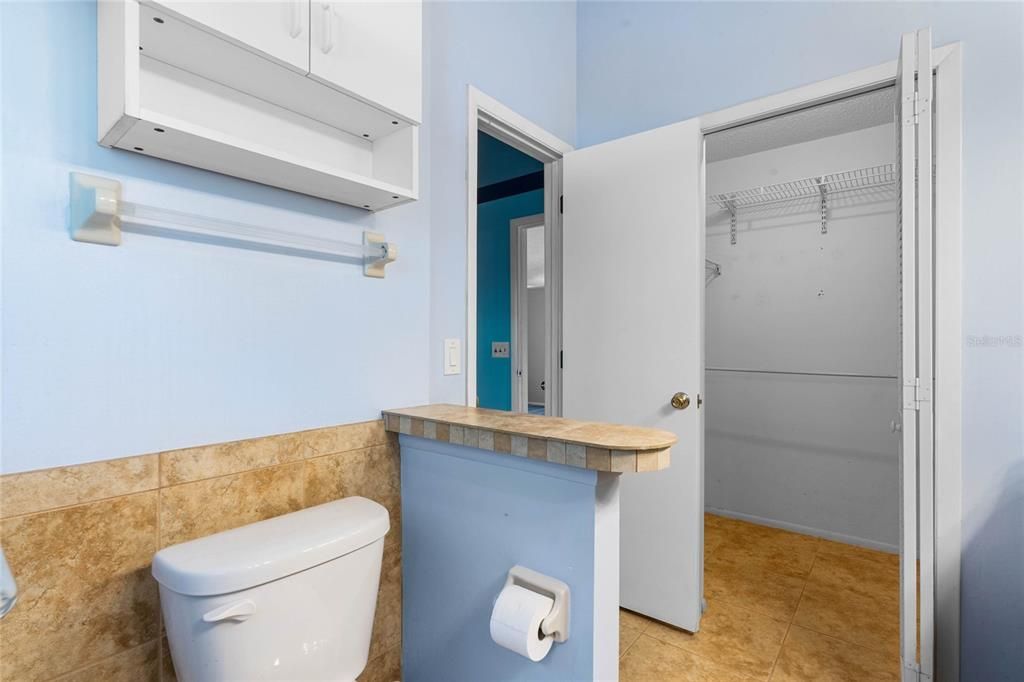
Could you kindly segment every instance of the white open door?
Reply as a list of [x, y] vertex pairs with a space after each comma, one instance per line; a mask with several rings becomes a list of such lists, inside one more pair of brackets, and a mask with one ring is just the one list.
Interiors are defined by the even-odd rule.
[[900, 283], [900, 354], [898, 370], [901, 387], [901, 417], [900, 468], [902, 501], [900, 549], [901, 559], [900, 608], [902, 679], [908, 682], [933, 678], [934, 622], [934, 502], [933, 498], [934, 458], [932, 395], [933, 385], [933, 320], [932, 105], [932, 73], [930, 29], [902, 35], [897, 75], [897, 109]]
[[[697, 631], [701, 612], [703, 529], [703, 421], [698, 398], [703, 390], [704, 219], [703, 182], [703, 139], [698, 119], [683, 122], [568, 153], [563, 161], [563, 348], [562, 397], [564, 417], [659, 427], [676, 433], [680, 441], [672, 449], [670, 468], [659, 472], [625, 475], [621, 480], [620, 603], [624, 607], [691, 631]], [[686, 409], [673, 409], [670, 399], [678, 392], [689, 395]]]

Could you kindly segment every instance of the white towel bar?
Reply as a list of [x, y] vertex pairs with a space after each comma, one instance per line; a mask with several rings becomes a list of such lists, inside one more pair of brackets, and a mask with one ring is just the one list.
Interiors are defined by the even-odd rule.
[[384, 266], [397, 258], [397, 246], [384, 240], [381, 234], [364, 231], [362, 243], [353, 243], [298, 234], [249, 224], [123, 201], [121, 197], [121, 183], [116, 180], [79, 173], [70, 173], [70, 230], [72, 239], [82, 242], [116, 246], [120, 245], [122, 230], [154, 234], [175, 233], [224, 239], [271, 248], [349, 258], [363, 265], [365, 276], [384, 278]]

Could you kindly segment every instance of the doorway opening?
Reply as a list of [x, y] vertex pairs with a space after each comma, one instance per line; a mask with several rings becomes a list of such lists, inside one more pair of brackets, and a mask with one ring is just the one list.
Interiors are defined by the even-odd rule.
[[[836, 221], [842, 217], [847, 186], [869, 193], [896, 182], [899, 228], [887, 251], [900, 259], [898, 286], [886, 290], [892, 309], [883, 316], [899, 325], [896, 371], [874, 373], [858, 355], [863, 368], [847, 371], [830, 364], [804, 371], [797, 363], [822, 357], [818, 351], [788, 354], [794, 365], [776, 371], [809, 380], [898, 380], [895, 401], [879, 394], [872, 407], [886, 403], [885, 436], [898, 442], [898, 596], [880, 595], [898, 615], [898, 636], [877, 638], [887, 656], [884, 669], [861, 677], [915, 679], [955, 677], [958, 603], [960, 415], [960, 296], [959, 292], [960, 54], [957, 45], [932, 50], [928, 30], [902, 36], [899, 60], [572, 152], [564, 157], [564, 415], [571, 418], [641, 424], [675, 432], [670, 468], [649, 476], [623, 477], [620, 482], [620, 605], [638, 615], [714, 640], [727, 620], [715, 604], [754, 602], [743, 594], [758, 591], [769, 601], [789, 593], [793, 614], [780, 620], [775, 656], [756, 676], [767, 676], [791, 634], [790, 652], [806, 643], [796, 638], [819, 629], [794, 625], [802, 600], [828, 601], [830, 596], [808, 586], [820, 545], [847, 550], [855, 560], [877, 560], [884, 546], [865, 547], [850, 527], [827, 538], [732, 520], [747, 532], [742, 539], [716, 538], [736, 550], [718, 572], [704, 572], [704, 500], [705, 288], [721, 285], [730, 275], [729, 266], [750, 266], [759, 256], [732, 264], [705, 252], [706, 204], [705, 136], [895, 86], [900, 96], [890, 98], [885, 118], [898, 122], [886, 144], [895, 169], [885, 162], [839, 164], [782, 179], [752, 181], [724, 191], [729, 219], [745, 198], [762, 201], [778, 191], [780, 200], [805, 199], [814, 205], [813, 235], [840, 239]], [[660, 634], [682, 642], [648, 620], [622, 658], [625, 670], [645, 670]], [[780, 557], [769, 540], [774, 536], [783, 545], [809, 543], [798, 585], [784, 586], [793, 556]], [[828, 336], [829, 326], [810, 315], [789, 325], [816, 338], [823, 349], [847, 339]], [[776, 376], [767, 361], [762, 365], [718, 365], [720, 374]], [[847, 464], [842, 447], [809, 439], [811, 447], [825, 446], [817, 463]], [[769, 447], [781, 436], [757, 423], [747, 440]], [[774, 255], [789, 262], [779, 277], [806, 275], [804, 262], [785, 253]], [[763, 237], [729, 224], [723, 232], [726, 240]], [[771, 345], [768, 331], [728, 342]], [[821, 508], [827, 512], [847, 491], [833, 489]], [[814, 418], [821, 405], [805, 407], [811, 428], [828, 427]], [[765, 288], [755, 280], [745, 295], [756, 301]], [[717, 649], [720, 659], [737, 662], [739, 651]], [[861, 634], [873, 635], [870, 604]], [[765, 307], [785, 299], [777, 294], [760, 299]], [[846, 259], [856, 251], [832, 250], [832, 258]], [[828, 265], [819, 267], [819, 277], [838, 275]], [[814, 288], [814, 305], [831, 290]], [[773, 394], [740, 396], [772, 402]], [[801, 141], [761, 146], [762, 152]], [[748, 575], [759, 563], [762, 570], [759, 580]], [[807, 611], [800, 622], [810, 626], [815, 618]], [[858, 131], [828, 130], [825, 137]], [[704, 595], [710, 609], [702, 625]], [[763, 497], [765, 485], [747, 491]], [[738, 615], [745, 627], [757, 619]], [[827, 648], [841, 639], [827, 634]], [[785, 499], [784, 511], [800, 501]]]
[[900, 386], [898, 376], [900, 345], [900, 239], [898, 217], [895, 88], [891, 86], [706, 135], [706, 257], [721, 269], [705, 290], [705, 595], [712, 606], [770, 616], [782, 628], [798, 628], [802, 644], [826, 651], [856, 651], [871, 675], [900, 675]]
[[[543, 266], [544, 182], [543, 163], [483, 132], [478, 132], [477, 199], [477, 354], [476, 358], [477, 390], [477, 406], [495, 410], [527, 412], [527, 402], [523, 384], [528, 346], [528, 335], [520, 337], [529, 325], [529, 299], [525, 280], [528, 256], [539, 257], [539, 293], [543, 294]], [[524, 249], [529, 232], [521, 227], [524, 219], [532, 216], [532, 225], [539, 225], [541, 241], [534, 240], [534, 252]], [[539, 298], [539, 314], [535, 321], [541, 326], [539, 338], [543, 342], [543, 298]], [[543, 363], [543, 347], [532, 349]], [[543, 365], [536, 379], [543, 382]], [[540, 408], [543, 413], [543, 398], [541, 393]]]
[[[501, 103], [470, 86], [467, 149], [467, 315], [466, 338], [466, 405], [524, 412], [561, 416], [561, 159], [573, 147]], [[522, 248], [513, 236], [523, 230]]]

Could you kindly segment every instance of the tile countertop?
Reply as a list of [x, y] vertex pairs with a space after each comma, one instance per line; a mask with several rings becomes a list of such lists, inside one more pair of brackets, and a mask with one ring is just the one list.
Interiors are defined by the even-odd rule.
[[581, 468], [618, 473], [656, 471], [670, 466], [670, 447], [678, 441], [674, 433], [658, 429], [582, 421], [445, 404], [439, 404], [382, 411], [388, 431]]

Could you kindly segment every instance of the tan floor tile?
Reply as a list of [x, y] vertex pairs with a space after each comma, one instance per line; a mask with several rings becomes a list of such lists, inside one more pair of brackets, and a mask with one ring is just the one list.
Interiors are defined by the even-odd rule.
[[826, 555], [868, 561], [888, 565], [899, 566], [899, 558], [898, 554], [876, 550], [844, 543], [821, 539], [818, 548], [819, 555]]
[[621, 658], [642, 634], [642, 630], [625, 625], [620, 625], [619, 634], [619, 657]]
[[710, 550], [713, 555], [739, 563], [758, 566], [770, 572], [797, 577], [806, 577], [811, 570], [820, 540], [815, 537], [748, 523], [733, 521], [720, 529], [726, 536]]
[[696, 656], [675, 646], [669, 645], [646, 635], [641, 635], [620, 660], [620, 682], [738, 682], [746, 678], [705, 659]]
[[[704, 528], [704, 548], [705, 556], [711, 555], [715, 548], [729, 537], [728, 530], [717, 524], [713, 523], [708, 523], [706, 520]], [[710, 515], [706, 515], [706, 518], [711, 518]]]
[[[839, 589], [848, 589], [863, 595], [885, 599], [898, 599], [899, 591], [899, 560], [895, 555], [881, 555], [892, 559], [875, 557], [856, 551], [851, 552], [819, 551], [812, 571], [808, 579], [812, 583], [824, 587]], [[862, 550], [852, 546], [851, 550]]]
[[898, 656], [899, 642], [899, 603], [896, 597], [869, 597], [851, 590], [825, 586], [808, 582], [793, 621], [796, 625], [855, 644]]
[[641, 614], [625, 609], [620, 609], [620, 626], [626, 626], [642, 632], [654, 621]]
[[887, 655], [798, 627], [793, 625], [790, 630], [771, 678], [771, 682], [897, 682], [900, 672], [898, 656]]
[[652, 623], [643, 634], [683, 649], [739, 673], [761, 679], [766, 679], [780, 650], [789, 624], [742, 608], [716, 601], [711, 603], [702, 618], [699, 632], [691, 633], [660, 623]]
[[797, 577], [773, 573], [758, 566], [712, 555], [705, 560], [705, 596], [709, 601], [717, 600], [765, 615], [775, 619], [788, 622], [796, 611], [805, 580]]
[[705, 513], [705, 524], [710, 525], [735, 534], [738, 534], [758, 528], [766, 528], [768, 527], [762, 526], [730, 517], [713, 514], [709, 513]]
[[729, 519], [726, 517], [706, 512], [704, 513], [705, 527], [713, 526], [716, 527], [722, 527]]

